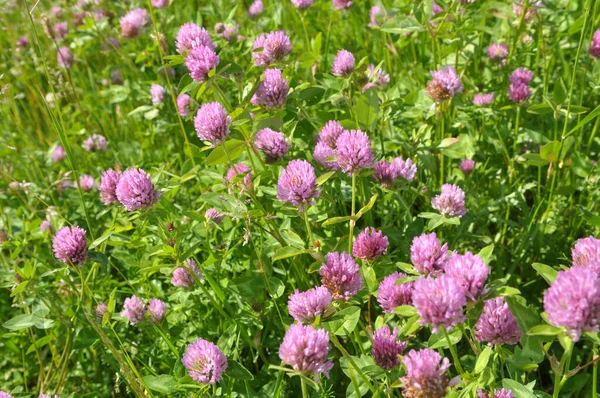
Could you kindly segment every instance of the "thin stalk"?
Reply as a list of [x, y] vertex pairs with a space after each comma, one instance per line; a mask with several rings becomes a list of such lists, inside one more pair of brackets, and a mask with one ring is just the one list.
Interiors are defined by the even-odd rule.
[[592, 360], [594, 360], [593, 367], [592, 391], [592, 397], [595, 398], [597, 397], [597, 390], [598, 368], [598, 361], [595, 360], [597, 355], [597, 344], [593, 343], [593, 353]]
[[[351, 216], [354, 217], [355, 215], [355, 204], [356, 182], [356, 174], [352, 172], [352, 189], [351, 196], [352, 194], [351, 203]], [[352, 253], [353, 233], [354, 226], [355, 222], [352, 218], [349, 223], [348, 249], [348, 253]]]
[[574, 344], [569, 341], [569, 345], [563, 354], [560, 362], [559, 369], [560, 374], [556, 374], [555, 376], [553, 392], [553, 398], [557, 398], [560, 396], [559, 394], [567, 380], [570, 366], [570, 362]]
[[308, 392], [308, 391], [305, 379], [301, 377], [300, 379], [301, 383], [302, 397], [305, 398], [309, 398], [310, 396]]
[[454, 364], [457, 370], [461, 376], [465, 373], [461, 365], [456, 351], [456, 347], [451, 343], [450, 337], [446, 329], [444, 327], [444, 333], [450, 350], [453, 358]]
[[309, 219], [308, 216], [308, 209], [304, 209], [303, 212], [304, 219], [307, 232], [309, 240], [309, 247], [314, 246], [315, 242], [310, 225]]

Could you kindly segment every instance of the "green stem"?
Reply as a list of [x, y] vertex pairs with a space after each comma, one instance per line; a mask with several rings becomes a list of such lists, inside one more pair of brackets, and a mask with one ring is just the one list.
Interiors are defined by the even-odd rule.
[[304, 219], [308, 236], [309, 240], [309, 248], [315, 245], [315, 241], [313, 236], [311, 227], [310, 226], [310, 222], [308, 216], [308, 209], [304, 209], [303, 211]]
[[[356, 174], [352, 172], [352, 176], [351, 209], [351, 216], [354, 217], [355, 215], [355, 204], [356, 182]], [[354, 219], [351, 219], [349, 223], [348, 249], [348, 253], [352, 254], [353, 232], [355, 221]]]
[[[352, 368], [356, 371], [372, 393], [377, 396], [376, 390], [371, 383], [366, 377], [366, 376], [362, 374], [360, 370], [350, 355], [345, 348], [341, 345], [339, 341], [335, 335], [331, 335], [331, 340], [336, 348], [341, 352], [344, 357], [349, 363]], [[354, 373], [350, 372], [352, 380], [353, 378], [352, 374]], [[353, 382], [354, 384], [354, 379]]]
[[302, 393], [302, 397], [305, 398], [309, 398], [310, 395], [309, 395], [305, 379], [302, 377], [300, 377]]
[[461, 376], [464, 374], [464, 370], [463, 370], [461, 365], [456, 351], [456, 347], [451, 343], [450, 337], [446, 329], [444, 328], [443, 328], [445, 336], [446, 339], [453, 358], [454, 364], [457, 370]]
[[568, 379], [568, 375], [570, 366], [570, 362], [573, 348], [573, 343], [569, 340], [569, 345], [563, 354], [560, 362], [559, 369], [560, 373], [555, 375], [553, 394], [553, 398], [558, 398], [561, 390]]
[[167, 336], [166, 335], [162, 328], [162, 326], [158, 325], [155, 324], [154, 326], [156, 330], [161, 336], [166, 343], [174, 354], [177, 359], [179, 359], [180, 355], [178, 351]]
[[593, 367], [592, 391], [592, 397], [595, 398], [597, 397], [597, 388], [598, 368], [598, 361], [595, 360], [597, 355], [597, 344], [593, 344], [593, 353], [592, 360], [594, 360]]
[[513, 142], [513, 148], [511, 162], [511, 173], [509, 177], [509, 182], [513, 183], [512, 182], [512, 180], [515, 174], [515, 162], [517, 155], [517, 145], [519, 130], [520, 115], [521, 111], [521, 106], [517, 104], [517, 110], [515, 122], [515, 130]]

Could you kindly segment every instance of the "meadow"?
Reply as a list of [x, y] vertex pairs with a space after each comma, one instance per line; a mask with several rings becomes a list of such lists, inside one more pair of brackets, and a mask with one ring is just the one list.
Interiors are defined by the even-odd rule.
[[519, 398], [598, 397], [598, 356], [600, 312], [600, 173], [597, 166], [600, 148], [600, 4], [594, 0], [146, 0], [1, 0], [0, 75], [0, 397], [294, 397]]

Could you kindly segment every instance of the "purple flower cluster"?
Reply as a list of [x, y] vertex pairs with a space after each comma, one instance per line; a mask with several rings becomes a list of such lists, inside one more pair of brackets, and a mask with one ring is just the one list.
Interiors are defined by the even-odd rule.
[[484, 107], [489, 105], [493, 102], [495, 97], [495, 93], [479, 93], [481, 94], [476, 94], [473, 99], [473, 104], [477, 106]]
[[298, 159], [289, 162], [286, 168], [282, 169], [278, 182], [277, 189], [277, 196], [279, 201], [291, 203], [302, 211], [320, 195], [320, 190], [317, 189], [317, 182], [314, 167], [308, 162], [304, 160]]
[[429, 81], [426, 91], [429, 97], [438, 103], [443, 102], [455, 96], [457, 93], [462, 92], [464, 86], [461, 81], [460, 77], [452, 66], [444, 66], [440, 70], [430, 72], [433, 79]]
[[328, 289], [322, 286], [319, 286], [304, 292], [300, 292], [296, 289], [293, 294], [290, 295], [288, 302], [288, 311], [295, 320], [302, 323], [311, 323], [319, 316], [323, 315], [330, 305], [332, 300], [332, 296]]
[[230, 131], [229, 127], [231, 120], [226, 111], [220, 103], [216, 102], [203, 104], [199, 109], [194, 119], [194, 124], [197, 135], [202, 140], [211, 142], [213, 146], [220, 144], [226, 138]]
[[182, 55], [188, 52], [194, 48], [204, 46], [214, 50], [214, 45], [208, 32], [204, 29], [193, 23], [184, 23], [179, 30], [176, 39], [176, 44], [177, 52]]
[[142, 169], [131, 168], [124, 171], [118, 180], [115, 191], [118, 201], [129, 211], [133, 211], [139, 209], [152, 207], [158, 201], [160, 196], [160, 192], [156, 191], [149, 175]]
[[326, 287], [331, 293], [333, 298], [336, 300], [346, 301], [357, 293], [362, 288], [362, 278], [359, 267], [350, 255], [346, 253], [331, 252], [325, 256], [326, 262], [321, 266], [320, 273], [322, 285]]
[[469, 159], [465, 159], [463, 160], [462, 160], [459, 166], [460, 170], [466, 175], [470, 175], [473, 171], [475, 166], [475, 162], [473, 160]]
[[279, 349], [279, 356], [284, 363], [291, 366], [297, 372], [307, 375], [313, 374], [317, 376], [322, 373], [328, 377], [329, 370], [333, 367], [333, 363], [327, 360], [327, 356], [329, 351], [329, 337], [328, 332], [323, 329], [317, 330], [310, 325], [294, 324], [287, 330]]
[[108, 312], [108, 307], [105, 303], [101, 302], [99, 302], [97, 306], [95, 308], [96, 318], [98, 322], [101, 322], [103, 318], [105, 313]]
[[216, 224], [221, 224], [222, 221], [224, 217], [224, 214], [220, 212], [216, 209], [214, 208], [210, 208], [205, 212], [205, 216], [207, 220], [211, 220], [212, 221]]
[[88, 249], [85, 236], [86, 231], [77, 226], [70, 227], [66, 226], [58, 230], [53, 239], [53, 248], [54, 256], [65, 263], [80, 266], [87, 260], [88, 253]]
[[313, 4], [314, 2], [314, 0], [291, 0], [292, 4], [297, 8], [302, 9], [307, 8]]
[[182, 94], [177, 97], [177, 105], [179, 114], [183, 117], [187, 117], [189, 115], [190, 111], [191, 97], [186, 94]]
[[99, 134], [93, 134], [83, 142], [82, 146], [85, 150], [89, 152], [96, 151], [103, 151], [107, 149], [108, 143], [105, 137]]
[[264, 128], [257, 133], [255, 137], [255, 147], [266, 155], [266, 163], [272, 163], [285, 156], [289, 149], [289, 145], [288, 141], [282, 133], [274, 131], [269, 128]]
[[600, 240], [590, 236], [589, 237], [578, 240], [572, 250], [571, 256], [572, 254], [573, 267], [578, 267], [589, 268], [595, 271], [600, 277]]
[[217, 67], [220, 61], [219, 57], [210, 46], [197, 46], [189, 50], [185, 59], [185, 64], [189, 71], [192, 79], [202, 82], [206, 81], [211, 70]]
[[289, 89], [288, 80], [283, 79], [281, 70], [277, 69], [266, 69], [263, 75], [263, 79], [260, 83], [255, 93], [251, 99], [251, 103], [258, 106], [264, 106], [268, 108], [276, 108], [282, 106], [288, 95]]
[[386, 325], [376, 331], [373, 335], [372, 355], [376, 364], [386, 370], [393, 369], [399, 365], [399, 355], [401, 355], [406, 347], [406, 343], [398, 340], [398, 330], [395, 326], [392, 332], [389, 327]]
[[[514, 396], [513, 392], [504, 388], [494, 391], [493, 398], [509, 398], [514, 398]], [[486, 393], [485, 393], [480, 389], [478, 389], [477, 394], [478, 394], [477, 398], [492, 398], [490, 394]]]
[[400, 176], [409, 182], [413, 181], [417, 171], [416, 165], [409, 159], [403, 160], [402, 157], [396, 157], [391, 162], [384, 160], [382, 160], [375, 162], [374, 167], [375, 172], [372, 177], [384, 188], [389, 188]]
[[485, 302], [483, 311], [475, 326], [475, 334], [478, 341], [486, 342], [490, 345], [503, 344], [508, 344], [513, 345], [518, 343], [521, 337], [522, 332], [518, 325], [517, 320], [510, 310], [503, 297], [499, 297], [490, 299]]
[[63, 146], [57, 146], [53, 151], [51, 155], [51, 158], [53, 162], [60, 162], [64, 160], [66, 156], [66, 152]]
[[364, 92], [371, 88], [384, 88], [390, 81], [390, 76], [384, 72], [382, 68], [376, 68], [374, 64], [370, 64], [366, 69], [365, 74], [367, 79], [367, 83], [365, 85], [362, 90]]
[[174, 286], [188, 289], [192, 287], [195, 283], [195, 279], [188, 269], [189, 269], [195, 274], [198, 279], [202, 279], [202, 272], [193, 258], [191, 258], [184, 261], [184, 266], [187, 268], [179, 267], [174, 270], [171, 282]]
[[[240, 186], [240, 193], [244, 193], [253, 189], [252, 175], [248, 166], [242, 163], [238, 163], [229, 168], [226, 175], [226, 179], [230, 187], [230, 192], [232, 192], [232, 186]], [[235, 178], [242, 175], [244, 176], [240, 182]]]
[[578, 341], [583, 332], [597, 332], [600, 319], [600, 277], [591, 269], [579, 267], [574, 267], [568, 270], [559, 272], [555, 280], [544, 294], [544, 309], [548, 316], [549, 321], [553, 326], [566, 328], [574, 341]]
[[367, 25], [372, 28], [375, 28], [379, 27], [385, 17], [386, 13], [385, 10], [384, 10], [377, 6], [373, 6], [370, 11], [370, 23]]
[[438, 275], [442, 273], [449, 257], [448, 252], [448, 247], [447, 242], [442, 246], [435, 233], [423, 234], [413, 239], [410, 251], [410, 255], [411, 261], [417, 272], [423, 275], [430, 275], [428, 274]]
[[402, 361], [406, 369], [406, 374], [401, 380], [403, 384], [403, 397], [408, 398], [441, 398], [446, 396], [446, 390], [449, 384], [449, 379], [446, 372], [450, 366], [449, 360], [433, 350], [425, 348], [418, 351], [412, 350], [405, 355]]
[[138, 297], [134, 295], [131, 297], [125, 299], [122, 311], [120, 313], [121, 316], [129, 320], [129, 322], [132, 326], [143, 321], [144, 319], [144, 315], [146, 310], [146, 306], [143, 300]]
[[363, 169], [372, 167], [374, 158], [369, 137], [365, 133], [360, 130], [352, 130], [348, 131], [343, 131], [336, 140], [336, 147], [335, 158], [338, 165], [343, 172], [350, 174], [354, 174], [359, 172]]
[[88, 174], [84, 174], [80, 176], [79, 180], [79, 184], [82, 191], [86, 192], [90, 191], [94, 188], [95, 184], [94, 178]]
[[383, 235], [381, 231], [378, 231], [371, 227], [367, 227], [366, 229], [360, 232], [353, 244], [352, 253], [354, 257], [363, 259], [369, 261], [371, 261], [379, 257], [384, 254], [389, 244], [387, 237]]
[[[254, 60], [255, 66], [260, 66], [264, 67], [282, 60], [285, 56], [291, 52], [291, 42], [288, 36], [282, 31], [276, 31], [266, 34], [262, 34], [257, 37], [253, 45], [253, 51], [252, 56]], [[254, 51], [261, 49], [263, 51]]]
[[72, 65], [74, 61], [74, 58], [69, 48], [63, 46], [58, 49], [57, 56], [57, 62], [59, 66], [65, 69], [69, 69]]
[[463, 288], [467, 299], [471, 301], [476, 301], [478, 297], [485, 293], [485, 283], [490, 272], [489, 268], [480, 256], [468, 252], [464, 255], [452, 254], [445, 267], [445, 274], [456, 280]]
[[349, 8], [352, 4], [352, 0], [332, 0], [332, 3], [335, 8], [339, 10]]
[[101, 199], [104, 204], [107, 205], [118, 202], [119, 201], [117, 197], [116, 192], [117, 184], [122, 174], [112, 169], [109, 169], [102, 173], [101, 180], [99, 187]]
[[165, 303], [159, 299], [154, 298], [150, 300], [146, 311], [148, 315], [151, 322], [157, 324], [161, 322], [165, 315], [167, 310], [167, 307]]
[[251, 5], [248, 10], [248, 15], [250, 18], [254, 18], [261, 14], [264, 10], [264, 6], [262, 0], [255, 0]]
[[325, 168], [333, 170], [338, 168], [337, 162], [334, 160], [335, 156], [335, 150], [337, 146], [337, 139], [345, 130], [339, 122], [334, 120], [330, 120], [323, 127], [319, 134], [319, 140], [316, 145], [313, 154], [314, 159]]
[[62, 41], [64, 38], [68, 33], [69, 27], [67, 22], [58, 22], [60, 23], [56, 23], [53, 27], [54, 34], [57, 41]]
[[120, 19], [121, 34], [126, 38], [130, 39], [136, 37], [140, 34], [143, 27], [149, 23], [150, 19], [148, 14], [146, 10], [140, 8], [136, 8], [125, 15]]
[[510, 79], [511, 83], [508, 90], [508, 95], [511, 100], [516, 103], [521, 103], [525, 101], [530, 97], [532, 93], [529, 87], [529, 83], [533, 78], [533, 73], [527, 69], [523, 68], [518, 68], [511, 74]]
[[399, 279], [407, 277], [406, 275], [400, 272], [396, 272], [390, 275], [389, 275], [383, 279], [379, 286], [377, 300], [385, 313], [393, 313], [394, 308], [403, 305], [410, 305], [412, 302], [412, 282], [397, 284], [396, 283]]
[[218, 382], [222, 379], [222, 375], [226, 370], [228, 366], [227, 358], [217, 345], [199, 337], [196, 341], [188, 345], [185, 353], [182, 358], [182, 363], [188, 370], [190, 377], [199, 383], [214, 384]]
[[[353, 72], [355, 60], [353, 54], [346, 50], [339, 50], [337, 55], [332, 65], [332, 71], [334, 76], [340, 77], [344, 77], [349, 75]], [[350, 0], [350, 4], [352, 3]]]
[[448, 275], [443, 275], [436, 278], [430, 277], [422, 277], [413, 283], [412, 301], [418, 312], [421, 317], [420, 323], [423, 325], [428, 324], [432, 326], [434, 332], [437, 332], [439, 327], [449, 329], [458, 323], [463, 322], [465, 318], [463, 309], [467, 301], [464, 289], [458, 281]]
[[591, 43], [589, 52], [592, 56], [596, 58], [600, 58], [600, 29], [597, 29], [594, 33]]
[[165, 91], [163, 86], [156, 84], [152, 84], [150, 90], [151, 97], [153, 106], [154, 105], [158, 105], [163, 101], [164, 97], [164, 91]]
[[509, 53], [508, 47], [504, 44], [496, 43], [492, 43], [487, 49], [487, 54], [490, 59], [494, 61], [500, 62], [504, 62], [507, 57]]
[[450, 184], [444, 184], [442, 187], [441, 194], [435, 197], [431, 201], [432, 207], [445, 217], [456, 217], [460, 218], [468, 212], [465, 208], [465, 194], [460, 187]]

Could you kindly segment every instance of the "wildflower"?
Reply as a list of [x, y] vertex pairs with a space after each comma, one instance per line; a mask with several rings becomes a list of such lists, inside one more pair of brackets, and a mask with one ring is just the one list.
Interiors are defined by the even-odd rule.
[[560, 271], [555, 280], [544, 294], [544, 309], [548, 316], [549, 321], [553, 326], [566, 328], [574, 341], [578, 341], [583, 332], [597, 332], [600, 319], [600, 280], [595, 272], [591, 269], [579, 267], [574, 267], [566, 271]]
[[156, 8], [163, 8], [169, 5], [169, 0], [151, 0], [152, 5]]
[[421, 325], [429, 324], [433, 327], [433, 331], [437, 333], [439, 326], [448, 329], [465, 319], [463, 309], [466, 304], [466, 300], [465, 291], [458, 281], [451, 277], [446, 275], [442, 275], [437, 278], [429, 277], [422, 277], [414, 282], [412, 296], [413, 304], [417, 309], [418, 313], [421, 317]]
[[120, 178], [121, 173], [116, 171], [112, 169], [109, 169], [102, 173], [101, 182], [99, 186], [100, 194], [102, 202], [106, 205], [118, 202], [118, 199], [116, 193], [117, 184]]
[[335, 160], [335, 150], [322, 141], [317, 143], [313, 152], [313, 159], [327, 169], [334, 170], [338, 168], [338, 164]]
[[14, 398], [14, 396], [10, 394], [3, 391], [0, 391], [0, 398]]
[[[194, 285], [195, 279], [186, 268], [178, 267], [173, 272], [173, 276], [171, 281], [172, 285], [177, 287], [190, 288]], [[202, 272], [193, 258], [191, 258], [184, 261], [184, 265], [188, 268], [191, 269], [198, 279], [202, 279]]]
[[85, 174], [80, 176], [79, 180], [79, 184], [82, 190], [83, 191], [88, 192], [86, 191], [90, 191], [94, 188], [95, 184], [94, 178], [89, 175]]
[[67, 22], [58, 22], [60, 23], [56, 23], [53, 27], [54, 33], [54, 35], [57, 40], [58, 41], [62, 41], [67, 34], [69, 29], [68, 24]]
[[593, 57], [598, 58], [600, 58], [600, 29], [599, 29], [594, 32], [594, 34], [591, 43], [590, 49], [590, 53]]
[[333, 298], [336, 300], [346, 301], [357, 293], [362, 288], [362, 277], [359, 271], [359, 267], [349, 254], [345, 253], [331, 252], [325, 256], [326, 262], [321, 266], [320, 273], [322, 285], [326, 287], [331, 293]]
[[222, 375], [226, 370], [228, 366], [227, 358], [216, 344], [200, 338], [188, 345], [185, 353], [182, 358], [182, 363], [188, 370], [190, 376], [196, 381], [200, 383], [214, 384], [218, 382], [222, 379]]
[[152, 104], [154, 105], [158, 105], [159, 104], [163, 101], [164, 97], [164, 87], [160, 85], [154, 84], [152, 84], [151, 87], [150, 92], [152, 100]]
[[374, 64], [370, 64], [367, 68], [366, 72], [365, 72], [367, 80], [368, 80], [367, 84], [363, 87], [362, 91], [364, 92], [373, 87], [380, 88], [384, 88], [390, 81], [389, 73], [387, 74], [380, 68], [376, 68]]
[[[502, 389], [494, 391], [493, 398], [514, 398], [514, 396], [513, 392], [504, 388], [502, 388]], [[477, 392], [478, 396], [476, 397], [481, 398], [492, 398], [489, 393], [485, 393], [480, 389], [478, 389]]]
[[590, 236], [589, 237], [578, 240], [571, 252], [572, 255], [573, 267], [594, 268], [593, 266], [600, 262], [600, 240]]
[[387, 237], [383, 235], [381, 231], [376, 231], [373, 227], [368, 227], [361, 232], [360, 232], [353, 244], [352, 253], [354, 257], [363, 259], [369, 261], [374, 260], [384, 254], [389, 244]]
[[525, 68], [518, 68], [512, 73], [509, 79], [510, 79], [511, 83], [516, 84], [520, 83], [527, 84], [533, 79], [533, 73], [529, 70]]
[[517, 103], [521, 103], [527, 100], [532, 94], [530, 89], [528, 85], [533, 78], [533, 73], [525, 68], [518, 68], [511, 74], [510, 79], [511, 83], [508, 90], [508, 96], [512, 101]]
[[332, 361], [327, 361], [327, 357], [329, 350], [329, 336], [327, 331], [323, 329], [316, 330], [310, 325], [305, 326], [301, 324], [293, 324], [287, 331], [281, 344], [279, 350], [279, 356], [284, 363], [291, 366], [297, 372], [307, 375], [315, 374], [317, 376], [322, 373], [328, 377], [328, 372], [333, 366]]
[[414, 266], [416, 271], [423, 275], [430, 275], [428, 274], [438, 275], [443, 272], [444, 268], [449, 257], [448, 254], [448, 247], [447, 242], [442, 246], [435, 233], [425, 234], [426, 233], [414, 238], [410, 250], [411, 261]]
[[484, 287], [490, 270], [481, 257], [468, 252], [463, 255], [455, 254], [451, 255], [445, 267], [444, 273], [453, 278], [464, 288], [466, 297], [471, 301], [476, 301], [477, 298], [485, 292]]
[[288, 302], [288, 311], [295, 320], [302, 323], [311, 323], [319, 316], [323, 315], [332, 302], [332, 296], [328, 289], [322, 286], [320, 286], [301, 293], [297, 288], [290, 296]]
[[51, 155], [51, 158], [53, 162], [60, 162], [64, 160], [66, 156], [66, 152], [63, 146], [57, 146], [53, 151]]
[[291, 0], [292, 3], [296, 8], [303, 9], [307, 8], [313, 4], [314, 0]]
[[440, 70], [430, 72], [433, 79], [429, 81], [426, 91], [428, 95], [436, 102], [443, 102], [455, 96], [457, 93], [462, 92], [464, 86], [461, 82], [460, 76], [457, 73], [453, 66], [444, 66]]
[[40, 231], [43, 232], [52, 231], [52, 226], [49, 220], [43, 220], [40, 225]]
[[481, 106], [482, 107], [490, 105], [493, 101], [495, 97], [495, 93], [489, 93], [485, 94], [481, 93], [480, 94], [476, 94], [473, 99], [473, 104], [477, 106]]
[[[263, 34], [257, 37], [253, 45], [253, 51], [252, 56], [256, 66], [267, 66], [282, 60], [285, 56], [291, 52], [291, 41], [284, 31], [274, 31], [267, 34]], [[262, 52], [254, 51], [262, 48]]]
[[256, 148], [265, 154], [267, 163], [272, 163], [285, 156], [289, 149], [288, 141], [282, 133], [274, 131], [269, 128], [265, 128], [260, 130], [255, 137], [255, 144]]
[[194, 119], [194, 124], [197, 135], [202, 140], [209, 141], [214, 146], [222, 142], [229, 134], [229, 126], [231, 122], [231, 117], [228, 116], [226, 111], [220, 103], [216, 102], [203, 104], [199, 109]]
[[72, 65], [74, 61], [74, 58], [71, 52], [68, 47], [61, 47], [58, 49], [57, 56], [57, 62], [60, 67], [67, 69], [69, 69]]
[[488, 342], [489, 345], [502, 344], [508, 344], [513, 345], [518, 343], [521, 337], [522, 332], [518, 325], [517, 320], [510, 310], [503, 297], [497, 297], [485, 301], [483, 312], [475, 325], [475, 334], [478, 341], [483, 342]]
[[69, 227], [65, 226], [58, 230], [53, 239], [53, 248], [54, 256], [65, 263], [80, 266], [87, 260], [88, 250], [85, 235], [86, 231], [78, 226]]
[[29, 40], [27, 36], [20, 36], [17, 41], [17, 45], [22, 48], [24, 48], [28, 46], [29, 44]]
[[150, 208], [159, 200], [160, 192], [156, 191], [149, 175], [142, 169], [131, 168], [123, 172], [117, 183], [115, 192], [118, 200], [128, 211], [131, 211], [143, 208]]
[[262, 0], [255, 0], [251, 5], [248, 10], [248, 14], [250, 18], [254, 18], [261, 14], [262, 13], [264, 9], [264, 4], [263, 6]]
[[441, 194], [433, 198], [431, 202], [433, 208], [438, 211], [444, 216], [449, 217], [456, 217], [460, 218], [466, 214], [464, 192], [457, 185], [445, 184], [442, 187]]
[[185, 59], [185, 64], [189, 71], [192, 79], [202, 82], [206, 81], [211, 70], [217, 67], [220, 61], [219, 57], [212, 48], [205, 46], [198, 46], [191, 49]]
[[281, 70], [275, 69], [266, 69], [263, 75], [263, 80], [259, 85], [255, 93], [251, 99], [251, 103], [258, 106], [265, 106], [269, 108], [275, 108], [281, 106], [285, 101], [289, 91], [288, 80], [283, 79]]
[[189, 115], [190, 111], [191, 97], [186, 94], [182, 94], [177, 97], [177, 101], [178, 111], [181, 117], [186, 117]]
[[340, 122], [334, 120], [330, 120], [324, 125], [319, 134], [319, 141], [325, 144], [331, 148], [336, 150], [337, 144], [337, 138], [346, 130], [342, 126]]
[[94, 134], [87, 138], [84, 142], [82, 146], [86, 151], [91, 152], [95, 150], [98, 151], [105, 151], [108, 145], [108, 142], [104, 136], [98, 134]]
[[204, 29], [193, 23], [184, 23], [179, 30], [176, 39], [176, 44], [177, 52], [182, 55], [194, 48], [204, 46], [214, 50], [215, 45], [213, 43], [208, 32]]
[[397, 284], [396, 283], [399, 279], [407, 277], [406, 275], [400, 272], [396, 272], [385, 277], [380, 284], [378, 290], [378, 295], [377, 300], [385, 313], [392, 313], [395, 308], [402, 305], [410, 305], [412, 302], [412, 282]]
[[[338, 77], [342, 77], [350, 75], [354, 69], [354, 65], [355, 61], [354, 56], [349, 51], [343, 50], [339, 50], [332, 66], [333, 75]], [[352, 3], [350, 0], [350, 4]]]
[[105, 303], [101, 302], [99, 302], [97, 306], [95, 308], [96, 318], [98, 322], [102, 322], [103, 318], [105, 313], [108, 312], [108, 307]]
[[339, 10], [349, 8], [352, 4], [352, 0], [332, 0], [332, 3], [335, 8]]
[[149, 23], [150, 19], [146, 10], [140, 8], [136, 8], [128, 13], [120, 19], [121, 32], [123, 36], [130, 39], [136, 37], [140, 34], [143, 27]]
[[146, 311], [149, 316], [150, 321], [153, 323], [160, 323], [164, 317], [167, 310], [167, 307], [165, 303], [159, 299], [154, 298], [150, 300]]
[[518, 22], [521, 18], [523, 16], [523, 20], [527, 22], [531, 22], [533, 18], [537, 15], [538, 9], [543, 5], [541, 0], [536, 1], [531, 1], [529, 4], [524, 16], [523, 15], [522, 15], [525, 9], [525, 5], [520, 2], [514, 2], [512, 5], [513, 11], [517, 18]]
[[385, 10], [384, 10], [377, 6], [373, 6], [370, 11], [370, 23], [367, 25], [372, 28], [376, 28], [379, 27], [382, 22], [382, 21], [385, 16]]
[[399, 365], [399, 355], [401, 355], [406, 347], [406, 343], [398, 340], [398, 330], [395, 326], [392, 332], [389, 327], [390, 326], [385, 325], [378, 329], [373, 335], [372, 355], [376, 364], [386, 370], [393, 369]]
[[487, 49], [487, 54], [489, 58], [493, 61], [504, 61], [507, 57], [509, 53], [508, 47], [504, 44], [496, 43], [492, 43]]
[[375, 174], [373, 174], [373, 178], [380, 183], [381, 187], [388, 188], [393, 184], [395, 180], [401, 177], [410, 182], [414, 179], [417, 169], [416, 165], [410, 159], [404, 160], [400, 157], [397, 157], [390, 162], [385, 160], [377, 161], [374, 165]]
[[146, 306], [142, 299], [138, 298], [138, 297], [134, 295], [129, 298], [125, 299], [122, 311], [120, 313], [121, 317], [128, 319], [131, 325], [133, 326], [143, 321], [146, 308]]
[[320, 195], [320, 190], [317, 189], [317, 184], [315, 172], [313, 167], [308, 161], [297, 159], [299, 160], [293, 160], [288, 163], [287, 167], [282, 169], [281, 174], [278, 180], [277, 193], [278, 200], [292, 204], [302, 211]]
[[[241, 193], [253, 190], [252, 176], [249, 167], [242, 163], [238, 163], [229, 168], [226, 175], [226, 178], [229, 183], [233, 185], [239, 185], [241, 188]], [[243, 180], [238, 182], [233, 180], [237, 177], [243, 175], [244, 175]]]
[[373, 154], [370, 145], [370, 141], [368, 136], [360, 130], [352, 130], [342, 132], [336, 141], [336, 160], [339, 166], [342, 171], [350, 174], [358, 172], [364, 168], [368, 168], [372, 166], [373, 162]]
[[450, 366], [449, 360], [433, 350], [428, 348], [425, 348], [418, 351], [412, 350], [405, 356], [402, 361], [406, 369], [406, 374], [401, 380], [403, 384], [403, 389], [402, 393], [404, 398], [441, 398], [446, 396], [446, 390], [449, 384], [449, 380], [446, 372]]
[[221, 224], [223, 217], [224, 219], [224, 214], [220, 212], [216, 209], [214, 208], [210, 208], [205, 212], [205, 216], [207, 220], [211, 220], [212, 221], [216, 224]]

